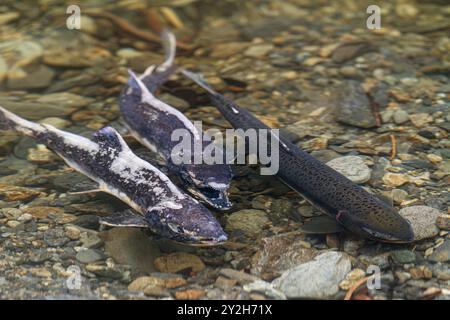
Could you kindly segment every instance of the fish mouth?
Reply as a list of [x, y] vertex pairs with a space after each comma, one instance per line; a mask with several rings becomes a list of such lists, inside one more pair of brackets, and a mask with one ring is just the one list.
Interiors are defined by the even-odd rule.
[[222, 235], [217, 238], [201, 238], [194, 240], [187, 241], [173, 240], [172, 241], [182, 245], [193, 247], [210, 247], [219, 246], [225, 244], [228, 239], [226, 235]]
[[188, 191], [195, 196], [210, 206], [216, 209], [223, 210], [228, 210], [232, 207], [232, 203], [230, 202], [228, 194], [226, 190], [221, 190], [208, 186], [202, 186], [200, 187], [188, 187]]
[[404, 235], [393, 235], [388, 233], [375, 230], [369, 228], [364, 226], [361, 227], [361, 228], [369, 238], [379, 241], [389, 243], [409, 243], [413, 241], [414, 239], [414, 235], [412, 231], [412, 230]]

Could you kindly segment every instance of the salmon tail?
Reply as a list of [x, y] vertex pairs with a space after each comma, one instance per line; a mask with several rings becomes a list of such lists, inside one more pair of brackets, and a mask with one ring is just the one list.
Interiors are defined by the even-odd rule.
[[161, 35], [161, 39], [163, 44], [165, 55], [165, 61], [157, 68], [160, 72], [168, 69], [173, 66], [176, 54], [176, 39], [175, 35], [168, 29], [166, 28], [162, 31]]
[[37, 133], [41, 132], [45, 130], [44, 126], [24, 119], [11, 112], [4, 108], [0, 106], [0, 130], [12, 130], [20, 133], [27, 136], [35, 137]]

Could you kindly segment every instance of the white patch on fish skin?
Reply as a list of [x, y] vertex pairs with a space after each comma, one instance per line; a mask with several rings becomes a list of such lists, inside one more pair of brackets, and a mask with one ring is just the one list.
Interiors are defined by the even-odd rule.
[[160, 183], [146, 180], [142, 175], [143, 169], [146, 169], [153, 172], [170, 191], [180, 199], [186, 198], [177, 187], [171, 182], [169, 178], [158, 169], [147, 162], [143, 160], [134, 154], [131, 150], [127, 149], [122, 149], [118, 156], [114, 159], [110, 167], [110, 169], [121, 176], [124, 180], [129, 181], [136, 184], [145, 184], [153, 187]]
[[230, 108], [232, 109], [233, 113], [238, 114], [239, 114], [239, 111], [235, 108], [231, 106]]
[[223, 183], [209, 182], [208, 185], [209, 186], [217, 190], [224, 190], [228, 188], [228, 185]]
[[133, 90], [132, 87], [128, 87], [127, 91], [126, 92], [127, 95], [130, 95], [131, 94]]
[[196, 140], [200, 140], [201, 135], [198, 130], [190, 120], [186, 116], [176, 109], [158, 99], [149, 91], [145, 85], [133, 72], [134, 71], [129, 70], [130, 75], [135, 79], [139, 86], [141, 91], [141, 102], [146, 103], [160, 111], [173, 115], [179, 119], [183, 124], [193, 135]]
[[180, 209], [184, 207], [181, 204], [173, 202], [174, 201], [168, 200], [163, 200], [156, 205], [148, 209], [153, 210], [159, 210], [167, 208], [174, 209]]
[[143, 208], [131, 200], [129, 196], [115, 188], [109, 185], [104, 181], [96, 176], [91, 175], [91, 174], [83, 169], [76, 163], [66, 158], [58, 153], [59, 156], [71, 167], [77, 171], [88, 177], [99, 184], [99, 190], [103, 191], [116, 197], [131, 207], [136, 211], [143, 214]]
[[99, 151], [98, 145], [94, 142], [84, 137], [68, 132], [60, 130], [50, 125], [46, 124], [42, 124], [43, 127], [49, 131], [59, 136], [63, 141], [67, 145], [83, 150], [87, 151], [91, 153], [95, 153]]

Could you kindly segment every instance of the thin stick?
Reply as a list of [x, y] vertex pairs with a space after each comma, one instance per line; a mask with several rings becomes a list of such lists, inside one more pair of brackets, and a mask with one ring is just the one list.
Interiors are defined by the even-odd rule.
[[353, 294], [363, 283], [368, 282], [366, 281], [372, 277], [373, 276], [366, 276], [355, 283], [347, 292], [344, 298], [344, 300], [351, 300], [351, 298]]
[[396, 135], [390, 135], [391, 143], [391, 154], [389, 158], [391, 160], [395, 159], [395, 158], [397, 154], [397, 140], [395, 136]]
[[[145, 41], [159, 44], [161, 41], [160, 37], [142, 30], [131, 24], [127, 20], [108, 12], [88, 11], [84, 13], [92, 17], [102, 18], [108, 20], [120, 28], [124, 31]], [[193, 46], [183, 42], [177, 40], [177, 47], [181, 49], [189, 51], [193, 49]]]

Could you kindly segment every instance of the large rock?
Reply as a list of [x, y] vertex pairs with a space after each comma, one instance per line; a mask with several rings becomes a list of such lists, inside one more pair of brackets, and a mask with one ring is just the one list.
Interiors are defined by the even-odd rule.
[[9, 97], [4, 97], [0, 96], [0, 104], [10, 111], [29, 120], [38, 120], [50, 117], [61, 117], [69, 115], [79, 109], [88, 105], [94, 101], [94, 99], [70, 93], [53, 93], [55, 94], [41, 95], [39, 98], [31, 100], [17, 99]]
[[376, 126], [376, 123], [369, 100], [360, 84], [355, 81], [349, 81], [347, 85], [340, 91], [340, 96], [337, 102], [337, 116], [336, 118], [339, 122], [361, 128], [372, 128]]
[[139, 272], [148, 273], [155, 272], [156, 270], [153, 264], [154, 260], [161, 254], [157, 245], [152, 239], [147, 236], [140, 230], [136, 228], [122, 228], [114, 228], [108, 231], [104, 239], [106, 251], [113, 259], [119, 263], [128, 265]]
[[442, 214], [440, 210], [431, 207], [425, 206], [409, 206], [411, 207], [406, 207], [400, 210], [399, 213], [401, 215], [410, 222], [414, 233], [414, 240], [417, 241], [436, 236], [439, 232], [436, 222], [437, 218]]
[[313, 261], [311, 261], [300, 265], [288, 270], [279, 277], [273, 281], [274, 287], [282, 292], [289, 298], [304, 298], [323, 299], [333, 297], [339, 290], [339, 284], [351, 270], [351, 263], [349, 257], [344, 254], [337, 252], [326, 252], [316, 257]]

